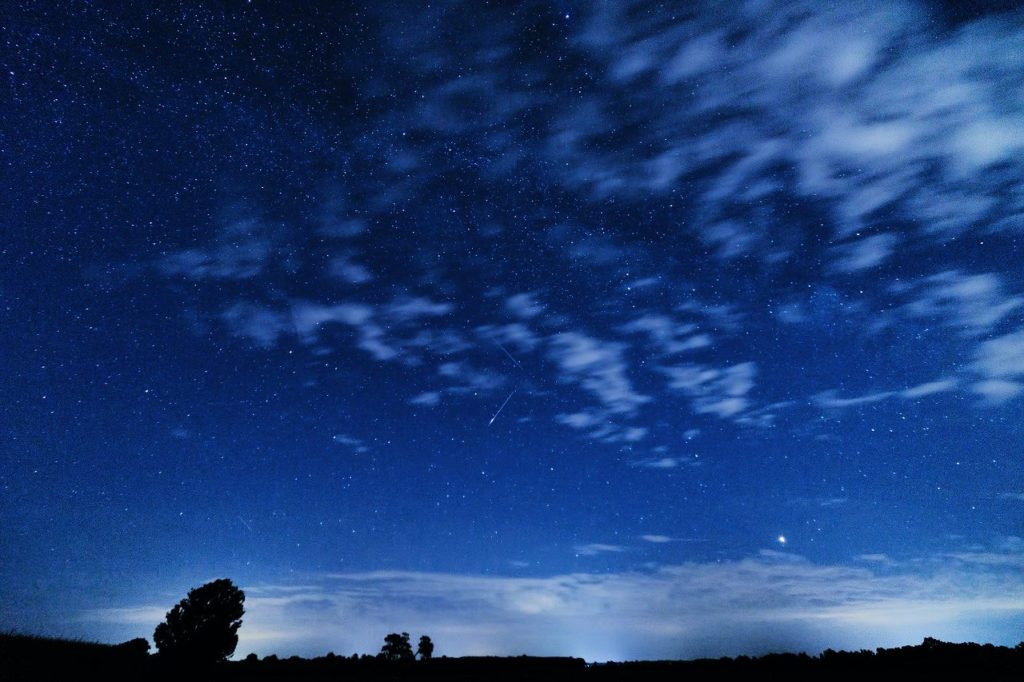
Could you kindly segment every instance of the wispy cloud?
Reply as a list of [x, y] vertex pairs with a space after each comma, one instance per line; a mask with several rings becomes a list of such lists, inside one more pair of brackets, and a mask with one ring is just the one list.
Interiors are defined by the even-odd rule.
[[544, 311], [545, 306], [536, 300], [535, 294], [531, 293], [521, 293], [508, 297], [505, 302], [505, 309], [513, 315], [522, 319], [530, 319], [538, 316]]
[[373, 307], [364, 304], [347, 302], [328, 305], [306, 302], [297, 302], [292, 307], [292, 318], [295, 332], [301, 340], [308, 344], [317, 341], [324, 326], [332, 324], [342, 324], [356, 329], [358, 333], [358, 347], [370, 354], [377, 360], [384, 361], [396, 359], [401, 355], [401, 350], [387, 340], [385, 330], [375, 318], [376, 313]]
[[[862, 567], [816, 564], [791, 554], [769, 551], [748, 559], [664, 566], [648, 572], [577, 573], [540, 577], [477, 576], [391, 571], [314, 576], [302, 590], [247, 586], [246, 614], [237, 652], [320, 655], [329, 650], [372, 652], [378, 650], [384, 634], [397, 629], [429, 633], [445, 655], [498, 654], [575, 655], [592, 660], [713, 656], [781, 650], [818, 652], [827, 647], [853, 649], [919, 642], [925, 635], [959, 641], [972, 632], [971, 623], [982, 615], [990, 622], [1014, 622], [1024, 615], [1024, 588], [1019, 569], [1020, 555], [1011, 551], [960, 552], [954, 562], [930, 560], [893, 564], [883, 555], [863, 555]], [[169, 605], [94, 610], [84, 615], [89, 619], [124, 624], [124, 636], [149, 633]], [[624, 552], [625, 547], [597, 543], [581, 547], [595, 554]]]
[[1002, 403], [1020, 394], [1024, 386], [1024, 331], [1017, 331], [981, 343], [977, 348], [972, 368], [986, 378], [972, 385], [973, 390], [994, 403]]
[[436, 391], [429, 391], [418, 394], [409, 400], [409, 402], [415, 405], [430, 406], [437, 406], [441, 401], [441, 393]]
[[[1012, 22], [975, 22], [958, 31], [923, 34], [930, 10], [912, 3], [850, 4], [834, 8], [793, 2], [751, 6], [741, 2], [725, 12], [696, 12], [687, 20], [661, 21], [614, 6], [596, 7], [577, 40], [604, 69], [601, 89], [561, 115], [548, 150], [572, 185], [588, 188], [597, 196], [670, 192], [682, 178], [708, 177], [699, 200], [703, 218], [692, 229], [724, 259], [747, 253], [772, 261], [793, 250], [796, 243], [762, 206], [785, 192], [828, 201], [836, 222], [835, 236], [841, 240], [874, 223], [879, 210], [893, 208], [918, 223], [921, 236], [943, 238], [959, 235], [985, 220], [998, 222], [1000, 200], [979, 177], [1001, 165], [1018, 168], [1024, 143], [1019, 117], [1004, 105], [1003, 93], [1020, 87], [1020, 71], [1001, 57], [1019, 43], [1020, 27]], [[604, 100], [628, 91], [632, 105], [628, 122], [641, 132], [617, 145], [595, 143], [623, 124]], [[882, 259], [886, 244], [876, 240], [858, 254], [841, 255], [837, 267], [850, 271], [863, 270]], [[711, 115], [739, 108], [746, 113], [708, 126]], [[794, 179], [778, 176], [778, 167], [794, 168]], [[703, 134], [691, 134], [698, 124]]]
[[346, 434], [341, 433], [333, 436], [332, 441], [340, 445], [346, 446], [356, 453], [365, 453], [369, 451], [369, 448], [363, 440]]
[[1002, 379], [989, 379], [976, 382], [970, 387], [972, 391], [986, 400], [989, 404], [1001, 404], [1019, 395], [1024, 389], [1024, 384], [1019, 382]]
[[824, 509], [840, 507], [848, 503], [849, 499], [846, 497], [797, 497], [787, 501], [787, 504], [798, 506], [816, 506]]
[[[507, 351], [519, 353], [527, 353], [532, 351], [540, 344], [540, 340], [534, 332], [523, 323], [512, 323], [501, 325], [482, 325], [476, 329], [478, 336], [494, 344], [500, 344]], [[512, 358], [515, 363], [516, 358]]]
[[249, 339], [261, 347], [268, 348], [275, 346], [280, 336], [285, 333], [294, 329], [289, 316], [268, 307], [246, 302], [238, 302], [225, 309], [221, 315], [221, 319], [224, 324], [233, 335]]
[[454, 306], [446, 302], [438, 302], [422, 297], [400, 297], [386, 306], [384, 310], [387, 317], [395, 322], [402, 323], [419, 320], [421, 318], [437, 317], [447, 315], [453, 310]]
[[157, 261], [157, 268], [168, 277], [181, 276], [196, 280], [209, 279], [248, 279], [261, 273], [272, 257], [272, 243], [264, 226], [254, 220], [240, 220], [227, 224], [218, 232], [212, 245], [186, 249], [168, 254]]
[[668, 388], [682, 392], [692, 398], [691, 405], [697, 414], [712, 414], [721, 418], [734, 418], [752, 405], [746, 396], [753, 387], [757, 369], [753, 361], [739, 364], [720, 368], [694, 364], [662, 367], [661, 371], [669, 378]]
[[327, 272], [331, 275], [346, 282], [357, 285], [367, 283], [374, 279], [373, 275], [367, 267], [353, 260], [351, 256], [347, 255], [338, 255], [331, 259], [327, 267]]
[[1012, 312], [1024, 305], [1024, 297], [1006, 295], [1000, 277], [995, 273], [969, 274], [954, 270], [950, 270], [927, 277], [909, 287], [912, 300], [904, 306], [904, 310], [912, 317], [936, 320], [946, 326], [959, 329], [964, 336], [977, 336], [990, 330]]
[[887, 233], [869, 236], [847, 244], [836, 247], [837, 257], [833, 265], [834, 269], [840, 272], [847, 273], [857, 272], [878, 266], [891, 256], [899, 239], [895, 234]]
[[670, 355], [712, 346], [712, 337], [706, 333], [699, 332], [699, 325], [691, 322], [681, 322], [664, 315], [648, 314], [637, 318], [620, 327], [620, 331], [630, 334], [644, 334], [661, 355]]
[[592, 544], [578, 545], [574, 547], [574, 552], [579, 556], [584, 556], [588, 557], [608, 553], [621, 553], [627, 551], [627, 547], [618, 545], [599, 543], [590, 543]]
[[606, 443], [635, 443], [644, 439], [649, 431], [646, 427], [629, 426], [619, 423], [610, 412], [600, 409], [592, 409], [574, 413], [562, 413], [555, 415], [555, 421], [579, 431], [584, 431], [589, 438]]
[[439, 365], [437, 373], [454, 383], [446, 388], [446, 392], [460, 394], [476, 392], [489, 393], [505, 385], [507, 380], [505, 376], [489, 371], [479, 370], [466, 361], [446, 362]]
[[816, 395], [811, 399], [818, 407], [837, 409], [852, 407], [879, 402], [891, 399], [912, 400], [941, 393], [950, 392], [957, 388], [959, 382], [955, 379], [950, 378], [931, 381], [897, 391], [883, 391], [846, 398], [837, 397], [835, 390], [826, 391]]
[[637, 393], [628, 377], [627, 365], [623, 357], [626, 344], [600, 340], [578, 332], [562, 332], [550, 337], [549, 358], [561, 369], [560, 378], [563, 382], [576, 383], [597, 398], [608, 411], [614, 414], [631, 414], [640, 406], [650, 401], [650, 397]]
[[653, 457], [632, 461], [630, 465], [634, 467], [653, 469], [671, 470], [683, 466], [695, 466], [699, 464], [699, 461], [691, 457], [679, 456], [669, 456], [661, 455]]

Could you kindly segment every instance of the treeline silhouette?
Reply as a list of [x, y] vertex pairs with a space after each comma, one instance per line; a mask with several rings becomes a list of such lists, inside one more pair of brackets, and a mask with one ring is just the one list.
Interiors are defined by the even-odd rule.
[[408, 633], [389, 633], [377, 655], [336, 656], [332, 653], [312, 659], [247, 656], [239, 661], [228, 660], [236, 648], [244, 610], [245, 594], [228, 579], [219, 579], [190, 590], [187, 596], [174, 606], [153, 632], [158, 653], [151, 655], [149, 642], [141, 637], [116, 645], [0, 633], [0, 680], [171, 680], [178, 682], [197, 677], [227, 682], [261, 680], [380, 682], [517, 682], [540, 679], [561, 681], [612, 682], [747, 679], [821, 680], [914, 679], [1024, 681], [1024, 641], [1013, 648], [991, 645], [945, 643], [928, 637], [918, 646], [848, 652], [828, 650], [817, 656], [784, 653], [755, 657], [589, 664], [582, 659], [565, 657], [433, 657], [434, 645], [429, 636], [421, 635], [415, 653]]
[[[1024, 641], [1013, 648], [969, 643], [948, 643], [927, 637], [921, 645], [851, 652], [827, 650], [816, 657], [804, 653], [680, 661], [642, 661], [590, 664], [579, 658], [505, 657], [449, 657], [392, 660], [383, 655], [337, 656], [332, 653], [311, 659], [248, 656], [240, 661], [221, 661], [203, 666], [202, 678], [229, 682], [249, 680], [275, 680], [373, 682], [505, 682], [550, 679], [567, 682], [688, 681], [733, 679], [748, 680], [921, 680], [925, 679], [1007, 681], [1024, 680]], [[148, 643], [141, 639], [113, 645], [0, 633], [0, 679], [15, 682], [22, 680], [185, 680], [196, 672], [165, 656], [148, 653]]]

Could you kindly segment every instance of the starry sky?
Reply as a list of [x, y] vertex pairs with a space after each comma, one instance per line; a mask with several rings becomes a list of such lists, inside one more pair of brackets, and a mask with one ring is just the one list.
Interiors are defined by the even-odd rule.
[[248, 595], [238, 654], [376, 653], [388, 631], [431, 634], [439, 655], [532, 653], [610, 660], [904, 645], [930, 637], [1014, 644], [1024, 635], [1024, 16], [1007, 3], [891, 3], [401, 2], [50, 3], [8, 1], [0, 19], [0, 231], [0, 628], [111, 641], [147, 635], [191, 586], [230, 576]]

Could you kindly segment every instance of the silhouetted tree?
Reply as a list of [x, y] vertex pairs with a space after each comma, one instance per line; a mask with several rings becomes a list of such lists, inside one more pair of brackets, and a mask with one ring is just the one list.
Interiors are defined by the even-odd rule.
[[160, 653], [174, 658], [196, 663], [214, 662], [226, 659], [234, 652], [238, 641], [237, 632], [242, 622], [244, 593], [228, 579], [219, 579], [189, 591], [188, 595], [166, 614], [166, 621], [158, 625], [154, 633], [154, 641]]
[[425, 635], [422, 635], [419, 640], [417, 650], [417, 654], [421, 660], [427, 660], [432, 657], [434, 646], [429, 636]]
[[414, 656], [410, 642], [408, 633], [390, 633], [385, 638], [385, 643], [381, 650], [380, 654], [384, 659], [392, 661], [398, 661], [413, 660]]

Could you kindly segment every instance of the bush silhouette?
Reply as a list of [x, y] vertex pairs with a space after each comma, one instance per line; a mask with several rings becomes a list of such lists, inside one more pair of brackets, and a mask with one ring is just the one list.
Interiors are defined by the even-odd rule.
[[138, 658], [148, 656], [150, 648], [149, 642], [144, 638], [135, 638], [117, 645], [116, 647], [118, 651], [123, 653], [127, 656]]
[[243, 613], [244, 593], [228, 579], [219, 579], [189, 591], [188, 595], [167, 613], [165, 622], [158, 625], [154, 633], [154, 641], [160, 653], [174, 659], [194, 663], [210, 663], [226, 659], [234, 652], [238, 641], [237, 632], [240, 626]]

